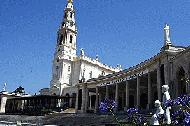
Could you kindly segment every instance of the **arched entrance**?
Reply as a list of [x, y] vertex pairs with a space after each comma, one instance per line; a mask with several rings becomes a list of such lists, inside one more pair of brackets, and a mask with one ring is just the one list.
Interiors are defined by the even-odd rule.
[[177, 84], [178, 96], [184, 94], [188, 93], [186, 91], [186, 84], [185, 71], [183, 68], [184, 67], [179, 67], [177, 74]]
[[148, 102], [148, 98], [147, 100], [148, 96], [146, 93], [142, 93], [140, 97], [140, 104], [141, 108], [146, 109]]
[[134, 96], [133, 95], [129, 95], [129, 105], [130, 109], [132, 107], [134, 107]]
[[66, 97], [64, 102], [64, 106], [67, 108], [69, 108], [70, 100], [70, 96], [67, 92]]
[[71, 108], [75, 108], [76, 100], [76, 93], [72, 93], [72, 97]]

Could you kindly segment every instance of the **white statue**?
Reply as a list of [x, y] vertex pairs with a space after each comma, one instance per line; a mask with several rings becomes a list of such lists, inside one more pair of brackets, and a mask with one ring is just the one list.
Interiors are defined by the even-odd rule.
[[[170, 97], [169, 91], [168, 93], [169, 87], [168, 85], [164, 85], [162, 86], [163, 100], [163, 104], [168, 100], [172, 99]], [[164, 115], [166, 120], [166, 124], [171, 124], [171, 122], [170, 111], [171, 107], [166, 107], [164, 111], [165, 111]]]
[[155, 114], [151, 117], [151, 121], [150, 124], [153, 125], [159, 125], [159, 117], [157, 117], [163, 114], [164, 114], [164, 110], [162, 109], [161, 102], [158, 100], [156, 100], [154, 106], [155, 104], [156, 110]]
[[164, 40], [166, 45], [170, 44], [169, 45], [171, 44], [170, 39], [170, 30], [169, 25], [166, 24], [164, 28]]
[[96, 61], [98, 61], [99, 60], [99, 56], [97, 54], [96, 56]]
[[84, 56], [84, 49], [82, 47], [80, 50], [80, 55], [83, 56]]
[[7, 84], [5, 83], [4, 82], [3, 91], [6, 91], [6, 88]]

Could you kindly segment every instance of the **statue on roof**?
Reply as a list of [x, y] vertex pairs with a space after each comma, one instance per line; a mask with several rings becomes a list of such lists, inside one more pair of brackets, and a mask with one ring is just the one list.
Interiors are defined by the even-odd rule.
[[6, 91], [7, 84], [5, 82], [3, 86], [3, 91]]
[[82, 47], [80, 50], [80, 55], [82, 56], [86, 55], [84, 53], [84, 49]]
[[166, 24], [164, 28], [164, 39], [165, 45], [171, 45], [170, 36], [170, 29], [168, 24]]

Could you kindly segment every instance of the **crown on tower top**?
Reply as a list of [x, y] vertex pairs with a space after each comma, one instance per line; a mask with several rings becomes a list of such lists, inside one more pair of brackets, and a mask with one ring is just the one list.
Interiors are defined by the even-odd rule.
[[69, 3], [73, 3], [73, 0], [67, 0], [68, 2]]

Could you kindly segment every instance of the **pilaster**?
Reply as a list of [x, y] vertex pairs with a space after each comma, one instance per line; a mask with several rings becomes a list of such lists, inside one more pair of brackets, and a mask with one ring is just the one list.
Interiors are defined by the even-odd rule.
[[89, 106], [89, 91], [87, 87], [86, 90], [86, 97], [85, 110], [87, 110]]
[[87, 87], [85, 83], [83, 83], [82, 86], [82, 104], [81, 109], [84, 114], [86, 111], [86, 89]]
[[108, 99], [109, 97], [109, 88], [107, 84], [106, 87], [106, 97], [104, 98]]
[[126, 107], [129, 107], [129, 81], [126, 80]]
[[137, 97], [136, 95], [137, 99], [137, 109], [140, 105], [140, 78], [141, 77], [137, 76], [137, 90], [136, 88], [137, 92]]
[[165, 84], [168, 85], [169, 85], [169, 62], [167, 60], [166, 63], [164, 65], [164, 72]]
[[98, 100], [99, 102], [98, 95], [98, 87], [96, 85], [96, 95], [95, 108], [95, 113], [97, 113], [98, 109]]
[[[119, 87], [117, 83], [116, 83], [115, 96], [115, 101], [118, 107], [118, 89]], [[117, 111], [118, 109], [119, 108], [114, 109]]]
[[151, 75], [149, 71], [148, 76], [148, 108], [149, 110], [152, 106], [152, 94], [151, 89], [152, 91], [151, 79]]
[[75, 106], [75, 113], [77, 113], [78, 109], [78, 103], [79, 91], [80, 89], [78, 85], [77, 87], [76, 97]]
[[161, 74], [160, 67], [160, 63], [158, 61], [157, 68], [157, 88], [158, 100], [162, 101], [161, 100]]

